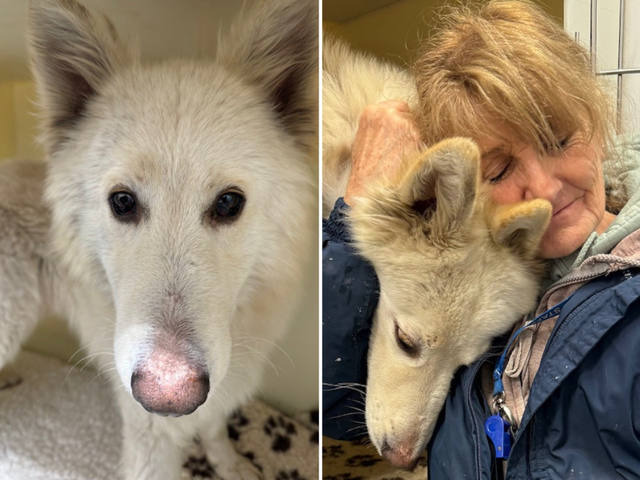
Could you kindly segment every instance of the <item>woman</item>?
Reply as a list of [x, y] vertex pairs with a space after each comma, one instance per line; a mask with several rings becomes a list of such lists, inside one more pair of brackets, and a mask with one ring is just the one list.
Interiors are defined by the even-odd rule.
[[[353, 169], [344, 203], [339, 203], [325, 227], [325, 251], [336, 261], [343, 261], [337, 251], [347, 234], [339, 227], [340, 214], [369, 178], [393, 167], [408, 145], [416, 145], [418, 131], [423, 142], [432, 144], [451, 136], [472, 136], [482, 151], [482, 177], [496, 203], [510, 203], [539, 197], [551, 202], [554, 214], [540, 246], [540, 255], [550, 261], [536, 316], [568, 299], [559, 316], [552, 317], [517, 334], [507, 351], [500, 395], [510, 414], [495, 407], [492, 374], [497, 357], [505, 350], [505, 339], [496, 340], [496, 355], [458, 372], [428, 449], [430, 478], [509, 478], [640, 478], [640, 363], [634, 354], [640, 341], [640, 277], [635, 278], [640, 262], [640, 195], [627, 195], [637, 190], [633, 173], [625, 176], [629, 181], [622, 190], [616, 177], [605, 184], [604, 159], [613, 155], [611, 114], [607, 99], [591, 69], [589, 56], [556, 23], [531, 4], [522, 2], [491, 2], [475, 12], [458, 8], [444, 18], [444, 26], [430, 38], [414, 68], [422, 107], [414, 123], [403, 104], [386, 102], [365, 111], [352, 152]], [[496, 457], [496, 446], [484, 432], [484, 422], [495, 413], [509, 419], [513, 427], [508, 462]], [[615, 165], [633, 170], [640, 159], [640, 155], [617, 153]], [[356, 316], [351, 327], [363, 344], [368, 322]], [[329, 399], [326, 410], [337, 411], [347, 400]], [[364, 382], [362, 368], [345, 374], [352, 381]], [[325, 276], [325, 302], [337, 275]], [[376, 299], [362, 296], [366, 303], [359, 311], [372, 312]], [[324, 424], [326, 433], [341, 435], [330, 420]], [[341, 377], [334, 370], [324, 382], [337, 384]], [[399, 139], [395, 144], [380, 144], [379, 139]], [[359, 262], [364, 276], [374, 274]], [[325, 359], [341, 355], [325, 351]], [[622, 196], [628, 201], [620, 211]], [[334, 333], [324, 331], [325, 340]]]

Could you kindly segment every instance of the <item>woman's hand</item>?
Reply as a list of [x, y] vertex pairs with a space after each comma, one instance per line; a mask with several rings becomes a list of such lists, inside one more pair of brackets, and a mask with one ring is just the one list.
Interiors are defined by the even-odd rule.
[[351, 172], [344, 198], [345, 203], [350, 205], [353, 197], [361, 195], [364, 187], [369, 180], [382, 176], [389, 176], [395, 172], [403, 156], [419, 149], [420, 145], [420, 133], [414, 117], [409, 111], [409, 107], [405, 102], [398, 100], [391, 100], [366, 107], [360, 118], [358, 129], [352, 149]]

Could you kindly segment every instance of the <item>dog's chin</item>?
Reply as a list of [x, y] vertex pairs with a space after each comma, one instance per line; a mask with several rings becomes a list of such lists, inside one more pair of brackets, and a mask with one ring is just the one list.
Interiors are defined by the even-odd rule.
[[194, 412], [198, 409], [200, 405], [198, 405], [192, 408], [183, 409], [181, 412], [171, 411], [154, 410], [153, 408], [150, 408], [136, 399], [144, 409], [148, 412], [159, 416], [166, 417], [171, 417], [175, 418], [183, 416], [192, 414]]
[[[380, 454], [395, 467], [403, 470], [410, 471], [415, 469], [421, 456], [425, 450], [427, 444], [433, 433], [435, 422], [430, 425], [420, 424], [416, 423], [413, 427], [406, 428], [402, 432], [396, 427], [401, 422], [396, 422], [395, 428], [389, 425], [385, 427], [379, 428], [369, 426], [369, 435], [372, 442]], [[415, 416], [411, 413], [407, 413], [407, 416]]]
[[381, 446], [379, 453], [389, 461], [394, 467], [409, 471], [414, 470], [417, 465], [420, 458], [426, 447], [427, 439], [423, 437], [416, 440], [411, 439], [407, 441], [389, 439], [389, 442], [385, 441]]

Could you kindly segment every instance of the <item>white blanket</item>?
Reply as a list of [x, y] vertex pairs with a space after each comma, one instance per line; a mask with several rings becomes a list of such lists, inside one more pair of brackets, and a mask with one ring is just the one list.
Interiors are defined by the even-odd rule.
[[[121, 423], [112, 394], [113, 387], [89, 369], [83, 371], [51, 358], [23, 351], [11, 368], [0, 372], [0, 480], [112, 480], [117, 479]], [[317, 427], [289, 419], [257, 400], [241, 409], [228, 423], [237, 450], [249, 457], [262, 471], [265, 479], [317, 479], [319, 470], [318, 436]], [[199, 447], [194, 443], [185, 460], [182, 479], [201, 478], [218, 479]]]

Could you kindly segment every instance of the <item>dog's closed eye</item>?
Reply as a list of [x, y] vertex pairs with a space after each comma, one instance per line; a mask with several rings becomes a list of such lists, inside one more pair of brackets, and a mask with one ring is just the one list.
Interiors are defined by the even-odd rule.
[[396, 342], [400, 349], [405, 353], [412, 358], [416, 358], [420, 356], [420, 344], [407, 335], [406, 333], [402, 331], [396, 320], [395, 325], [395, 334]]

